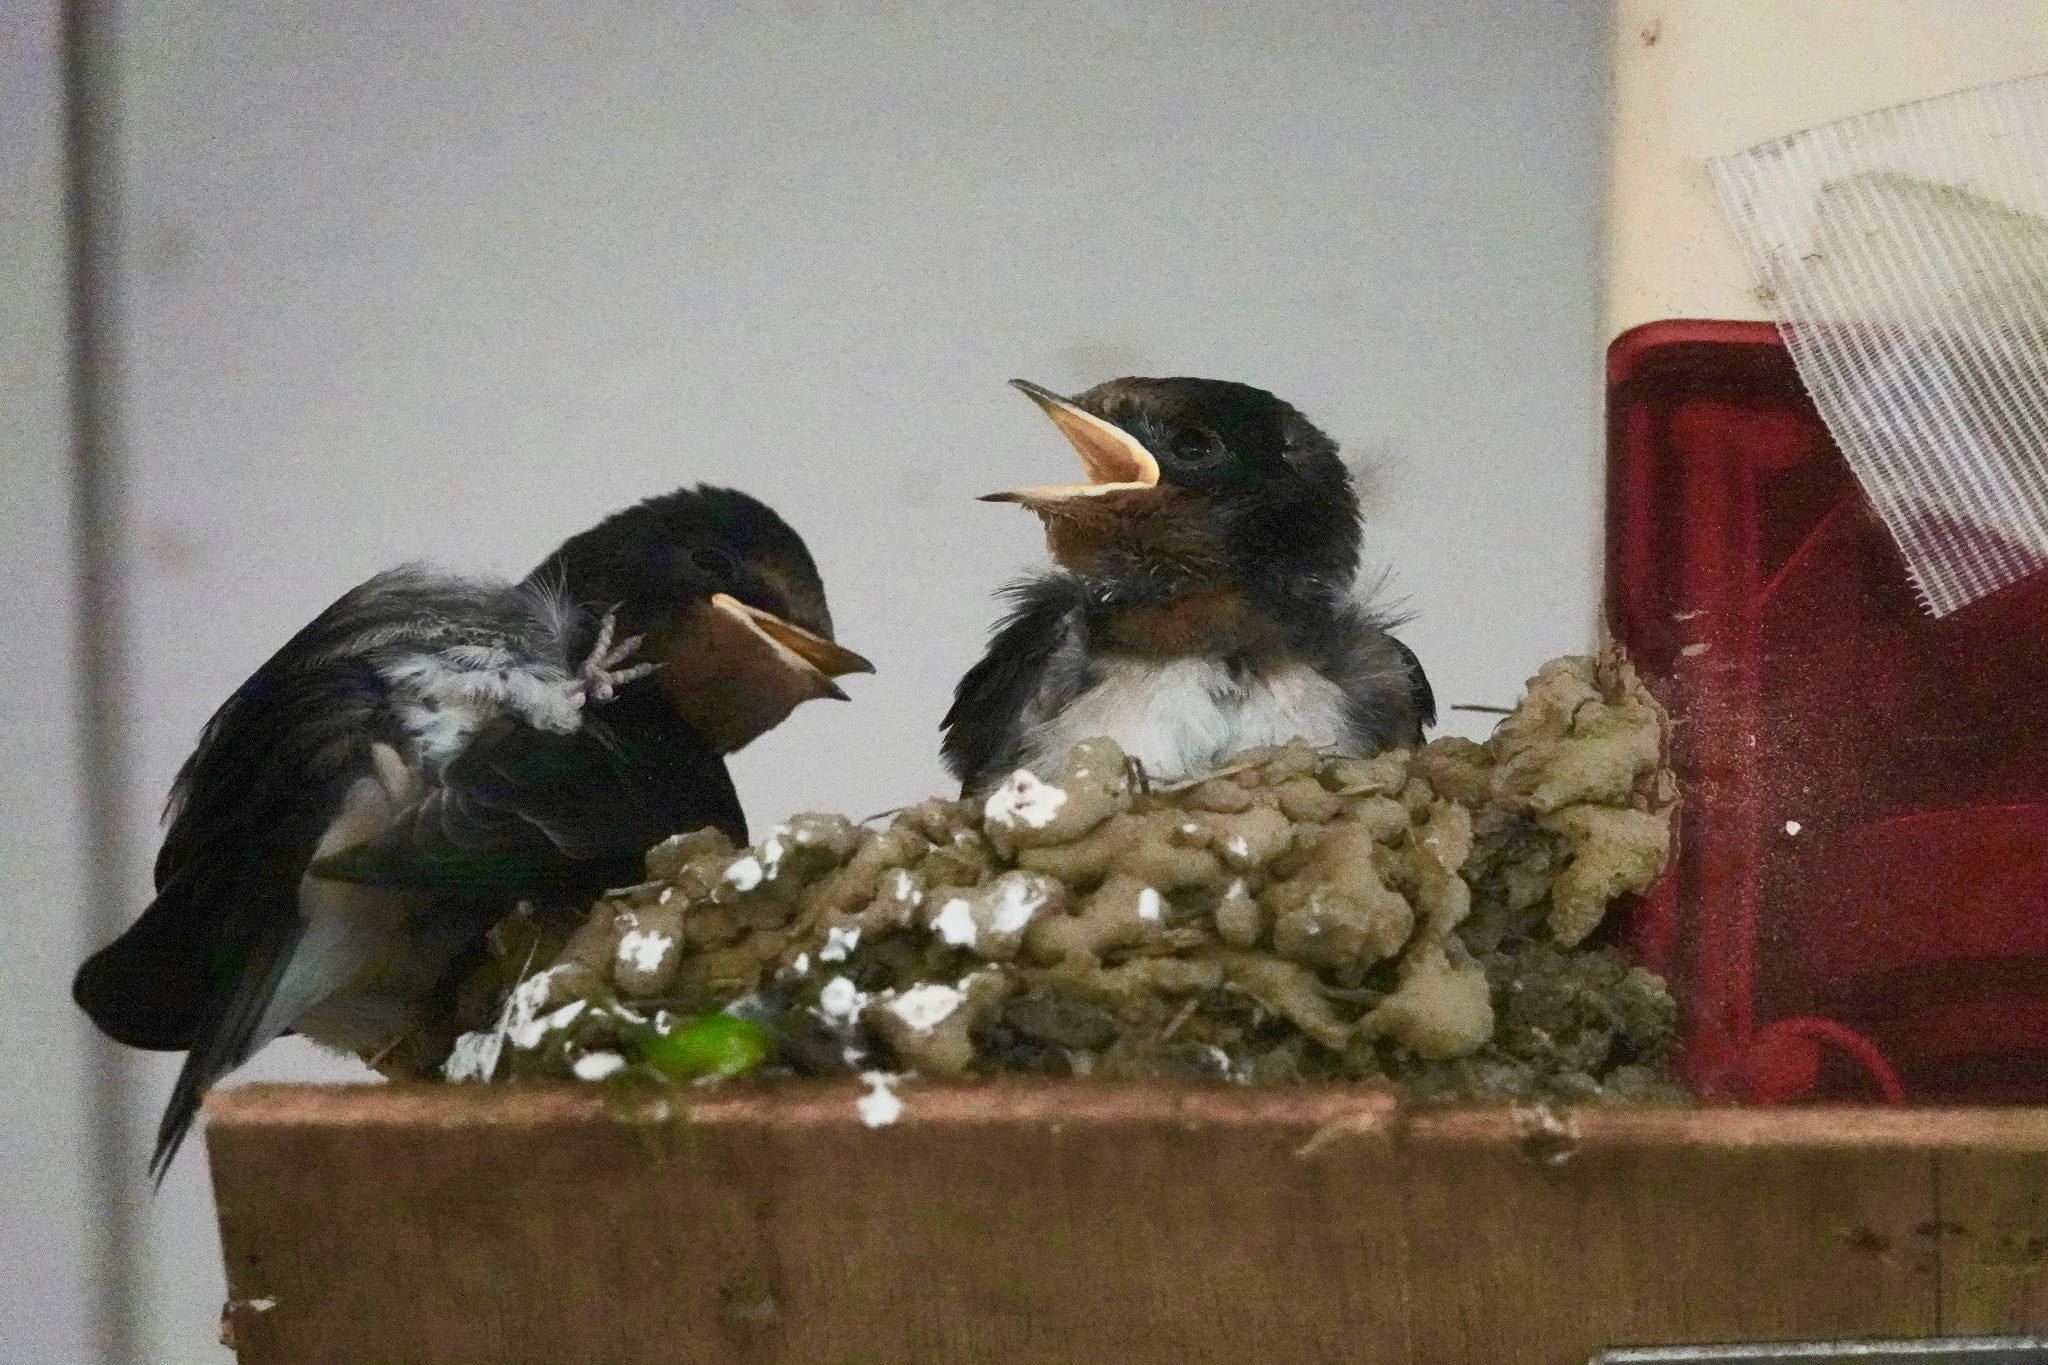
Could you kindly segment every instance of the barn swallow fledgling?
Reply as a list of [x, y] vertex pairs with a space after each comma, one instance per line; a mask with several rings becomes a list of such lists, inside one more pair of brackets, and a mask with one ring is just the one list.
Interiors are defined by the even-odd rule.
[[1300, 739], [1356, 755], [1417, 742], [1435, 716], [1432, 692], [1416, 657], [1387, 631], [1392, 622], [1351, 598], [1362, 537], [1357, 499], [1335, 444], [1296, 410], [1264, 390], [1230, 382], [1189, 378], [1125, 378], [1105, 382], [1070, 400], [1015, 380], [1065, 434], [1088, 472], [1086, 483], [1021, 487], [984, 500], [1019, 503], [1040, 515], [1058, 571], [1033, 576], [1008, 589], [1015, 603], [982, 660], [963, 677], [944, 723], [944, 759], [969, 793], [987, 789], [1020, 766], [1056, 773], [1077, 742], [1107, 735], [1161, 781], [1198, 775], [1246, 749]]
[[722, 759], [810, 697], [843, 696], [831, 678], [868, 665], [833, 642], [817, 572], [800, 538], [765, 505], [733, 490], [701, 488], [650, 499], [573, 538], [519, 585], [406, 568], [378, 575], [344, 595], [264, 663], [211, 718], [174, 784], [152, 903], [124, 934], [80, 967], [73, 996], [104, 1032], [129, 1046], [189, 1052], [161, 1123], [151, 1170], [160, 1179], [192, 1121], [203, 1091], [278, 1035], [294, 1030], [339, 1050], [364, 1052], [400, 1033], [448, 967], [520, 894], [601, 886], [634, 873], [647, 846], [679, 830], [712, 825], [743, 841], [745, 823]]

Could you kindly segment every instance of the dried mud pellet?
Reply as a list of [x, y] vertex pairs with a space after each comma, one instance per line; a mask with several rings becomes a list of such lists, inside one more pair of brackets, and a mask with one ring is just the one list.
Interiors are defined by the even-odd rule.
[[646, 998], [662, 994], [674, 981], [683, 949], [683, 907], [671, 897], [669, 901], [640, 906], [635, 912], [637, 923], [623, 933], [613, 952], [613, 979], [620, 993], [629, 998]]
[[1120, 866], [1122, 857], [1144, 835], [1144, 825], [1134, 817], [1120, 814], [1107, 820], [1084, 836], [1064, 844], [1021, 848], [1016, 855], [1018, 866], [1054, 877], [1077, 891], [1086, 890], [1100, 883], [1113, 866]]
[[1410, 756], [1406, 749], [1393, 749], [1370, 758], [1338, 758], [1327, 763], [1321, 771], [1321, 780], [1328, 789], [1339, 795], [1394, 797], [1402, 791], [1408, 779]]
[[1417, 752], [1411, 761], [1413, 771], [1427, 781], [1439, 795], [1466, 806], [1482, 805], [1489, 797], [1492, 789], [1491, 761], [1483, 746], [1464, 737], [1446, 736], [1432, 741]]
[[890, 822], [894, 826], [914, 832], [930, 843], [943, 844], [951, 842], [957, 833], [975, 829], [978, 823], [978, 811], [972, 803], [935, 797], [921, 802], [896, 813]]
[[1311, 775], [1303, 774], [1276, 785], [1274, 790], [1279, 812], [1288, 820], [1299, 822], [1323, 822], [1334, 818], [1343, 808], [1343, 799], [1328, 791]]
[[1158, 938], [1166, 928], [1167, 901], [1159, 890], [1132, 877], [1120, 875], [1105, 881], [1070, 914], [1041, 915], [1025, 931], [1025, 944], [1032, 959], [1046, 964], [1068, 958], [1097, 959], [1110, 949], [1136, 946]]
[[1180, 795], [1181, 804], [1188, 809], [1224, 814], [1236, 814], [1251, 810], [1257, 803], [1257, 796], [1249, 789], [1231, 778], [1213, 778], [1193, 786]]
[[1231, 883], [1213, 911], [1213, 919], [1218, 936], [1226, 943], [1239, 948], [1252, 948], [1264, 937], [1270, 923], [1270, 916], [1251, 894], [1242, 879]]
[[1292, 877], [1270, 884], [1258, 899], [1273, 919], [1274, 950], [1290, 960], [1317, 967], [1344, 970], [1367, 966], [1397, 952], [1414, 927], [1414, 911], [1406, 899], [1386, 884], [1375, 860], [1381, 852], [1366, 830], [1356, 825], [1335, 825], [1310, 848], [1306, 863]]
[[1066, 906], [1066, 889], [1053, 878], [1023, 870], [1011, 870], [987, 883], [971, 888], [953, 888], [924, 900], [924, 923], [946, 945], [961, 948], [987, 960], [1006, 961], [1016, 956], [1032, 923], [1042, 915], [1062, 915]]
[[1286, 852], [1295, 840], [1295, 830], [1290, 820], [1277, 809], [1261, 807], [1233, 816], [1213, 816], [1208, 819], [1209, 846], [1231, 872], [1240, 873], [1261, 869]]
[[893, 826], [887, 830], [863, 830], [847, 863], [798, 893], [797, 904], [809, 914], [827, 917], [851, 912], [873, 900], [885, 874], [909, 867], [923, 858], [931, 843], [914, 829]]
[[722, 858], [731, 856], [735, 851], [732, 843], [719, 829], [706, 828], [672, 836], [655, 845], [645, 856], [644, 864], [650, 879], [671, 881], [685, 865], [704, 857]]
[[1356, 800], [1347, 809], [1345, 820], [1363, 826], [1375, 840], [1391, 841], [1406, 834], [1413, 824], [1408, 807], [1396, 798], [1376, 795]]
[[1217, 962], [1225, 979], [1260, 1002], [1264, 1007], [1294, 1023], [1304, 1034], [1327, 1047], [1342, 1049], [1352, 1036], [1353, 1026], [1337, 1015], [1323, 995], [1314, 973], [1303, 967], [1266, 954], [1237, 952], [1219, 953]]
[[1635, 810], [1583, 805], [1564, 808], [1541, 818], [1542, 827], [1561, 836], [1573, 855], [1552, 881], [1549, 925], [1556, 942], [1567, 947], [1577, 945], [1597, 927], [1614, 896], [1647, 889], [1662, 871], [1669, 849], [1669, 823], [1665, 816]]
[[1408, 955], [1402, 963], [1397, 990], [1367, 1014], [1362, 1024], [1367, 1032], [1388, 1037], [1423, 1058], [1437, 1060], [1460, 1056], [1479, 1048], [1492, 1034], [1494, 1021], [1489, 987], [1484, 971], [1458, 948], [1429, 944]]
[[987, 878], [995, 868], [991, 852], [978, 836], [968, 835], [948, 844], [935, 846], [916, 866], [915, 871], [929, 887], [971, 887]]
[[622, 901], [600, 901], [587, 920], [571, 934], [556, 961], [557, 965], [590, 973], [601, 981], [610, 981], [612, 960], [623, 934], [638, 924], [637, 914]]
[[1015, 771], [986, 796], [983, 806], [983, 832], [1000, 853], [1009, 854], [1024, 848], [1064, 843], [1086, 834], [1115, 813], [1129, 808], [1132, 795], [1124, 751], [1108, 740], [1093, 740], [1077, 745], [1065, 769], [1050, 781], [1025, 768]]
[[862, 1022], [885, 1041], [902, 1065], [929, 1074], [952, 1075], [964, 1073], [976, 1058], [973, 1029], [989, 1015], [1009, 989], [1008, 982], [991, 971], [973, 974], [954, 985], [927, 983], [877, 996], [862, 1012]]
[[1312, 777], [1322, 760], [1317, 750], [1307, 744], [1295, 743], [1264, 750], [1248, 752], [1237, 761], [1249, 762], [1259, 758], [1259, 774], [1263, 784], [1277, 788], [1301, 777]]
[[1002, 1006], [1001, 1018], [1020, 1034], [1036, 1041], [1062, 1048], [1096, 1050], [1109, 1046], [1122, 1031], [1115, 1017], [1100, 1006], [1061, 991], [1032, 990], [1011, 999]]

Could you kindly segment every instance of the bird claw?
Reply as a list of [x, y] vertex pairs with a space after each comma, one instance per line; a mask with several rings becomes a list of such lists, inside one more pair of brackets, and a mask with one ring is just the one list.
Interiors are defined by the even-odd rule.
[[615, 606], [604, 614], [592, 649], [577, 670], [573, 684], [579, 701], [601, 703], [610, 700], [620, 687], [653, 673], [660, 665], [656, 662], [645, 662], [622, 668], [638, 651], [645, 639], [644, 635], [634, 635], [614, 643], [617, 622]]

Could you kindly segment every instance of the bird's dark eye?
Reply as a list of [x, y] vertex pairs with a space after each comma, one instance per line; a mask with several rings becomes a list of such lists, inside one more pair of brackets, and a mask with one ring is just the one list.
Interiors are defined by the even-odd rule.
[[1190, 429], [1176, 433], [1166, 451], [1167, 459], [1178, 468], [1193, 470], [1209, 468], [1223, 462], [1227, 454], [1222, 442], [1215, 433], [1201, 429]]
[[693, 550], [690, 556], [692, 565], [714, 581], [722, 583], [730, 582], [737, 576], [738, 562], [734, 556], [720, 549], [706, 547]]

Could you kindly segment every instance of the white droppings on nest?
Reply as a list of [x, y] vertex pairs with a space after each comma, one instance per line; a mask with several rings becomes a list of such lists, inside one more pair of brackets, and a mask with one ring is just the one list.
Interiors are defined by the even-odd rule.
[[891, 1087], [903, 1077], [890, 1073], [875, 1071], [863, 1072], [861, 1079], [871, 1088], [857, 1100], [857, 1110], [864, 1124], [872, 1129], [894, 1124], [903, 1113], [903, 1103]]
[[727, 869], [722, 880], [744, 894], [758, 887], [766, 877], [766, 872], [760, 859], [750, 854], [736, 859]]
[[507, 1031], [507, 1039], [519, 1050], [530, 1050], [538, 1046], [547, 1034], [565, 1028], [579, 1017], [587, 1007], [587, 1000], [572, 1001], [549, 1014]]
[[1137, 903], [1136, 912], [1139, 918], [1148, 921], [1156, 921], [1161, 920], [1163, 901], [1157, 889], [1147, 886], [1140, 891]]
[[984, 808], [984, 821], [1011, 830], [1021, 825], [1040, 830], [1050, 824], [1069, 797], [1065, 790], [1042, 781], [1028, 769], [1018, 769], [987, 798]]
[[941, 984], [928, 984], [910, 988], [887, 1002], [886, 1008], [918, 1033], [928, 1033], [957, 1010], [965, 998], [959, 989]]
[[443, 1065], [443, 1078], [449, 1082], [488, 1081], [495, 1075], [505, 1036], [496, 1030], [484, 1030], [466, 1033], [458, 1037]]
[[492, 1029], [467, 1033], [458, 1038], [443, 1066], [443, 1077], [450, 1081], [488, 1081], [495, 1073], [507, 1038], [524, 1035], [534, 1028], [537, 1015], [546, 1002], [553, 977], [567, 968], [559, 964], [525, 978], [509, 994]]
[[894, 889], [892, 893], [893, 898], [906, 903], [913, 907], [921, 906], [926, 894], [917, 887], [911, 875], [906, 869], [892, 869]]
[[1242, 835], [1232, 835], [1226, 842], [1225, 847], [1227, 852], [1233, 857], [1240, 859], [1249, 857], [1249, 849], [1247, 841]]
[[1026, 927], [1047, 902], [1047, 895], [1044, 890], [1020, 878], [1015, 878], [1006, 882], [992, 918], [992, 928], [999, 934], [1015, 933]]
[[619, 964], [645, 974], [657, 972], [674, 944], [674, 938], [658, 931], [647, 931], [633, 929], [624, 934], [620, 941], [616, 956]]
[[664, 905], [670, 902], [674, 893], [674, 888], [670, 886], [662, 889], [658, 897], [658, 903]]
[[867, 1004], [869, 997], [858, 989], [850, 978], [840, 975], [829, 979], [821, 990], [818, 1005], [819, 1014], [828, 1022], [843, 1026], [850, 1024]]
[[808, 973], [811, 965], [809, 953], [805, 952], [800, 952], [796, 959], [791, 963], [787, 969], [788, 974], [800, 977]]
[[830, 962], [844, 961], [858, 945], [862, 933], [859, 927], [845, 928], [830, 925], [827, 930], [827, 941], [818, 953], [819, 961]]
[[1199, 824], [1188, 822], [1179, 826], [1179, 831], [1183, 836], [1192, 837], [1199, 835], [1201, 831]]
[[627, 1063], [621, 1054], [611, 1051], [597, 1051], [577, 1058], [571, 1067], [577, 1078], [586, 1081], [598, 1081], [610, 1076], [623, 1069]]
[[963, 899], [955, 898], [948, 901], [934, 918], [931, 926], [948, 945], [972, 948], [978, 939], [978, 928], [968, 902]]
[[497, 1027], [503, 1032], [522, 1027], [532, 1022], [546, 1002], [553, 978], [567, 968], [564, 964], [557, 964], [526, 978], [510, 993]]

